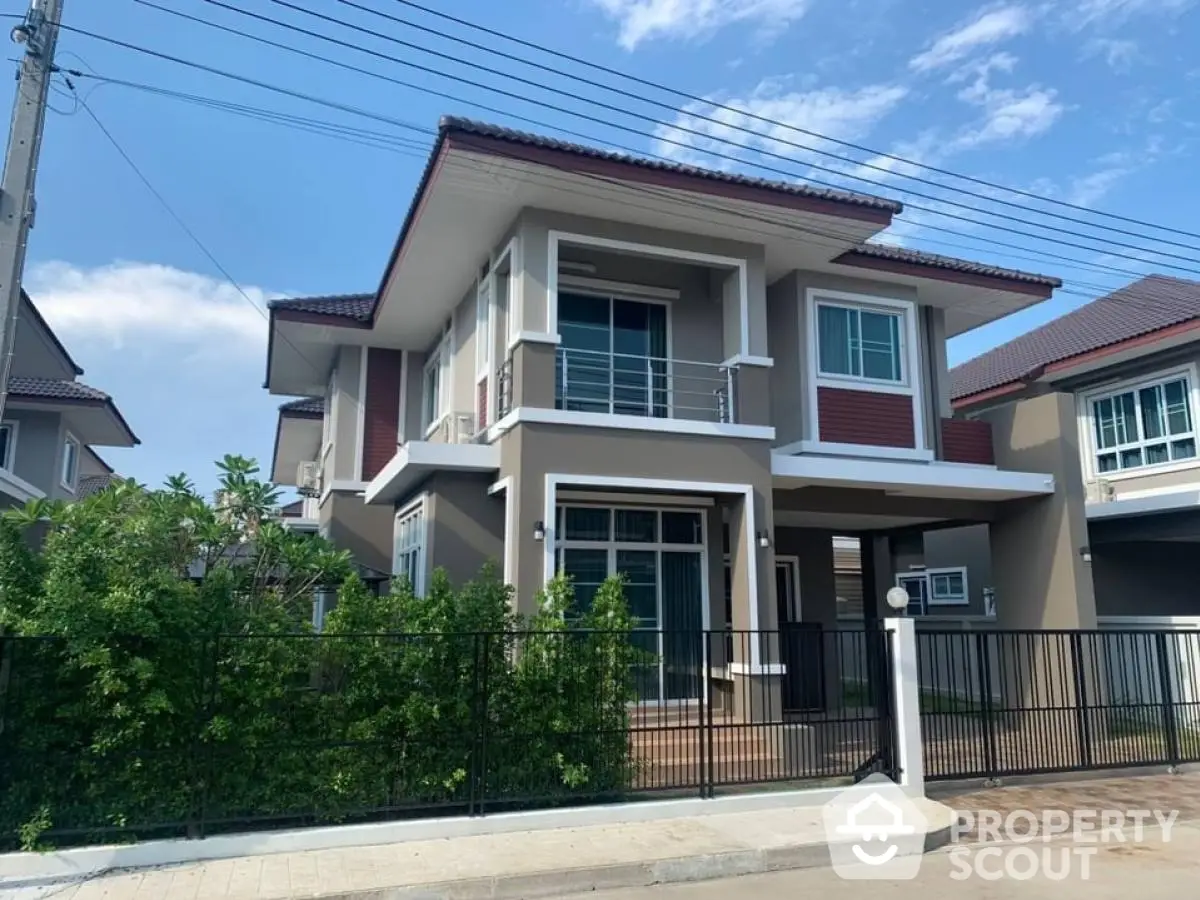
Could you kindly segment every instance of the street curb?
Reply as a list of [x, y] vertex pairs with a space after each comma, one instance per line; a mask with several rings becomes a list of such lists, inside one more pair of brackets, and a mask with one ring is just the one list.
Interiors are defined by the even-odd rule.
[[[608, 890], [647, 887], [664, 884], [696, 882], [732, 877], [830, 866], [829, 844], [820, 842], [779, 847], [743, 850], [668, 859], [647, 863], [634, 863], [553, 870], [535, 873], [483, 877], [389, 888], [310, 895], [311, 900], [516, 900]], [[948, 825], [927, 833], [924, 853], [941, 848], [950, 842], [952, 827]]]

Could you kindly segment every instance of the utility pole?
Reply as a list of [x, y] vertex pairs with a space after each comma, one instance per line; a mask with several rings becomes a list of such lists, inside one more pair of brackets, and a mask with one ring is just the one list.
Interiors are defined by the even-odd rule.
[[36, 206], [34, 190], [49, 91], [54, 65], [54, 56], [64, 0], [31, 0], [25, 20], [12, 29], [12, 40], [25, 45], [25, 53], [17, 78], [17, 86], [0, 190], [0, 354], [0, 417], [6, 403], [20, 307], [22, 279], [29, 231], [32, 226]]

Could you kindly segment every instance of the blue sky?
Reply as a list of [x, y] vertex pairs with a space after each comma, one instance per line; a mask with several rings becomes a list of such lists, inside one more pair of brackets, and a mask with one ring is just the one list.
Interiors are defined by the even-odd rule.
[[[425, 0], [446, 12], [788, 124], [1078, 204], [1196, 232], [1200, 0], [1072, 0], [1072, 2], [963, 3], [963, 0]], [[170, 472], [186, 471], [210, 489], [212, 460], [228, 451], [268, 459], [279, 400], [262, 391], [266, 323], [162, 209], [60, 84], [45, 139], [26, 285], [84, 368], [87, 382], [114, 395], [144, 445], [105, 454], [123, 473], [157, 484]], [[281, 127], [90, 78], [75, 79], [77, 89], [189, 226], [257, 304], [269, 296], [373, 291], [404, 214], [424, 160], [408, 146], [399, 153]], [[690, 109], [723, 121], [692, 120], [561, 79], [581, 100], [509, 85], [525, 102], [455, 83], [256, 21], [201, 0], [154, 0], [168, 7], [445, 92], [456, 102], [271, 49], [126, 0], [68, 1], [66, 22], [83, 29], [430, 128], [447, 111], [533, 129], [516, 119], [481, 110], [471, 100], [644, 152], [779, 177], [755, 164], [871, 189], [846, 177], [858, 173], [883, 182], [877, 191], [975, 220], [983, 202], [859, 167], [870, 156], [779, 129], [754, 137], [732, 127], [720, 109], [696, 104]], [[1200, 266], [1115, 247], [1111, 255], [911, 211], [892, 238], [908, 245], [1067, 277], [1071, 293], [951, 343], [952, 361], [961, 361], [1131, 278], [1093, 268], [1186, 275], [1165, 262], [1200, 272]], [[66, 32], [60, 41], [59, 65], [114, 78], [395, 134], [420, 138], [399, 128], [302, 102]], [[340, 3], [297, 0], [300, 5], [472, 61], [496, 65], [542, 81], [545, 74], [382, 20]], [[546, 103], [584, 110], [587, 97], [683, 125], [704, 137], [593, 108], [591, 114], [639, 130], [642, 136], [544, 108]], [[504, 80], [343, 28], [341, 38], [494, 85]], [[526, 56], [532, 54], [386, 0], [353, 1]], [[331, 32], [329, 25], [265, 0], [222, 0], [307, 29]], [[987, 244], [989, 238], [1081, 260], [1082, 265], [1027, 256]], [[846, 160], [823, 159], [772, 137], [847, 155]], [[1143, 239], [1094, 231], [1096, 244]], [[722, 137], [789, 159], [720, 144]], [[0, 12], [21, 13], [25, 4], [4, 0]], [[934, 194], [932, 203], [906, 195], [905, 188]], [[766, 129], [760, 121], [733, 119], [732, 125]], [[844, 175], [813, 172], [816, 162]]]

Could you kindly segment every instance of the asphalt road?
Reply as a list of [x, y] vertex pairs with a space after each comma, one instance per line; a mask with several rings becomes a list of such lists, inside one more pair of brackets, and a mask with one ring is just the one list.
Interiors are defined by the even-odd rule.
[[[750, 895], [759, 900], [788, 900], [818, 896], [825, 900], [858, 900], [867, 894], [876, 900], [959, 900], [965, 896], [989, 900], [1165, 900], [1197, 895], [1197, 878], [1200, 874], [1200, 826], [1177, 824], [1166, 843], [1158, 830], [1148, 830], [1143, 841], [1100, 845], [1077, 845], [1067, 841], [1027, 844], [1013, 856], [1013, 845], [992, 845], [982, 858], [978, 855], [985, 845], [973, 845], [933, 852], [925, 857], [918, 877], [909, 881], [867, 881], [842, 879], [830, 869], [818, 868], [705, 882], [566, 896], [561, 900], [719, 900]], [[1015, 878], [1003, 873], [1006, 865], [1023, 877]], [[999, 874], [999, 879], [977, 875], [977, 866], [988, 876]], [[1048, 864], [1055, 877], [1047, 877], [1043, 867]]]

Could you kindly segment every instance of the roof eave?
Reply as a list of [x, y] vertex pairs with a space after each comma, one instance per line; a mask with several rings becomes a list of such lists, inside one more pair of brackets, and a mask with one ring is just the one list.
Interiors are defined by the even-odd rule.
[[1019, 294], [1040, 299], [1049, 299], [1055, 290], [1063, 285], [1061, 279], [1047, 277], [1039, 282], [1029, 278], [1009, 277], [981, 273], [961, 271], [930, 263], [882, 258], [852, 249], [836, 257], [832, 262], [839, 265], [964, 285]]

